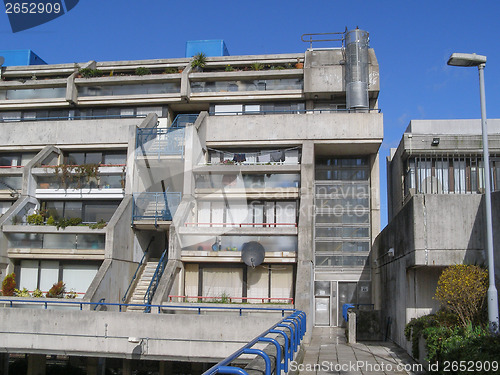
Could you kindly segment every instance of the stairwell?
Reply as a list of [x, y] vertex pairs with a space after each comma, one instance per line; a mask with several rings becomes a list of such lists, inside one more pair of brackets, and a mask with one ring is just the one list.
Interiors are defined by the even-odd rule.
[[[149, 261], [146, 263], [138, 281], [131, 297], [128, 303], [131, 304], [137, 304], [144, 305], [144, 297], [146, 293], [151, 282], [153, 276], [158, 265], [158, 260], [154, 261]], [[133, 312], [144, 312], [144, 306], [128, 306], [126, 311]]]

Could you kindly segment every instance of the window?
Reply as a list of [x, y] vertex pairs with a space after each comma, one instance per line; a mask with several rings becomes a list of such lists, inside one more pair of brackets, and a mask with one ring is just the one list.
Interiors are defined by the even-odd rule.
[[316, 162], [315, 210], [315, 267], [361, 267], [366, 264], [371, 243], [370, 224], [370, 202], [369, 163], [367, 158], [349, 158], [317, 157]]
[[116, 210], [120, 202], [118, 201], [88, 201], [90, 202], [82, 201], [45, 201], [41, 203], [42, 210], [47, 210], [47, 217], [53, 216], [55, 220], [62, 218], [81, 218], [83, 222], [91, 222], [89, 223], [97, 222], [101, 220], [108, 222], [111, 218]]
[[[484, 189], [484, 171], [482, 157], [481, 155], [422, 155], [409, 158], [406, 162], [406, 170], [404, 176], [404, 195], [406, 196], [411, 192], [422, 194], [441, 194], [454, 193], [458, 194], [475, 193], [482, 193]], [[490, 161], [492, 188], [495, 191], [500, 189], [500, 158], [496, 156], [492, 156]]]
[[92, 151], [90, 152], [69, 152], [65, 153], [64, 158], [65, 164], [70, 165], [97, 164], [108, 165], [126, 165], [126, 151]]

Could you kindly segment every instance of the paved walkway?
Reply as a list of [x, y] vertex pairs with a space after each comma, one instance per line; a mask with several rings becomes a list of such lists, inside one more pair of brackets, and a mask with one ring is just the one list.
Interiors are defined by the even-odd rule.
[[401, 348], [390, 342], [367, 342], [352, 344], [347, 344], [343, 328], [314, 327], [311, 342], [305, 349], [305, 353], [301, 364], [297, 365], [300, 375], [324, 375], [329, 374], [348, 375], [352, 374], [373, 375], [393, 375], [424, 374], [422, 367], [418, 364]]

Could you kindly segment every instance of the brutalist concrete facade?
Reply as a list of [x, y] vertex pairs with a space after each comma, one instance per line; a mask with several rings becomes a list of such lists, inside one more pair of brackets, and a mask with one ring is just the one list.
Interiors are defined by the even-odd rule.
[[[18, 286], [39, 290], [60, 279], [75, 287], [82, 301], [115, 303], [144, 301], [155, 304], [211, 302], [280, 303], [306, 311], [310, 324], [340, 326], [339, 311], [343, 302], [371, 303], [371, 275], [368, 253], [380, 227], [378, 151], [383, 137], [383, 117], [378, 107], [379, 72], [374, 50], [367, 50], [367, 104], [364, 108], [346, 108], [345, 58], [343, 48], [312, 49], [300, 54], [209, 57], [202, 71], [191, 68], [191, 58], [107, 62], [2, 68], [0, 87], [0, 150], [4, 168], [0, 169], [2, 207], [0, 249], [0, 270], [3, 275], [16, 271]], [[166, 250], [164, 275], [156, 282], [156, 292], [144, 300], [148, 264], [157, 261]], [[245, 264], [244, 247], [258, 242], [265, 255], [261, 264]], [[47, 219], [67, 219], [76, 214], [88, 226], [56, 226]], [[68, 344], [67, 352], [88, 356], [92, 348]], [[46, 225], [35, 225], [27, 218], [42, 211]], [[28, 344], [4, 349], [9, 352], [31, 353]], [[71, 311], [70, 321], [74, 323], [79, 314]], [[92, 226], [92, 221], [105, 222], [106, 226]], [[36, 354], [52, 354], [37, 347]], [[155, 358], [170, 359], [168, 352]], [[107, 356], [96, 349], [95, 356]], [[139, 276], [131, 283], [137, 268]]]
[[[412, 120], [398, 148], [392, 150], [387, 162], [388, 186], [389, 223], [376, 238], [372, 252], [372, 269], [376, 295], [374, 299], [376, 308], [382, 310], [388, 334], [397, 344], [410, 350], [410, 345], [404, 337], [404, 327], [411, 319], [439, 310], [439, 303], [433, 299], [439, 276], [444, 267], [455, 264], [472, 264], [487, 265], [486, 251], [481, 129], [480, 120]], [[489, 144], [491, 159], [493, 227], [495, 247], [500, 246], [500, 235], [497, 230], [500, 217], [498, 158], [500, 151], [500, 120], [488, 120]], [[499, 286], [500, 257], [495, 250], [496, 279]]]

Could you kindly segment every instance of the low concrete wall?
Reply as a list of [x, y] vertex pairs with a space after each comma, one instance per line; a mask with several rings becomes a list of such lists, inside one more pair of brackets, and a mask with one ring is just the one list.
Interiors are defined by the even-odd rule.
[[44, 310], [28, 308], [0, 308], [0, 331], [2, 338], [0, 352], [23, 353], [57, 354], [137, 359], [195, 361], [218, 361], [226, 357], [280, 320], [282, 313], [272, 313], [242, 316], [237, 312], [220, 313], [215, 315], [167, 314], [154, 314], [56, 310]]

